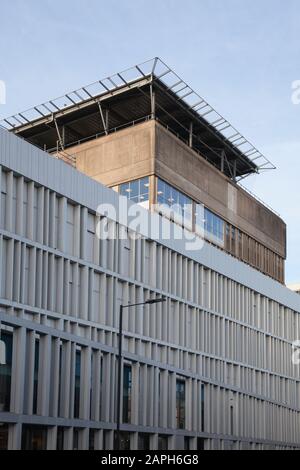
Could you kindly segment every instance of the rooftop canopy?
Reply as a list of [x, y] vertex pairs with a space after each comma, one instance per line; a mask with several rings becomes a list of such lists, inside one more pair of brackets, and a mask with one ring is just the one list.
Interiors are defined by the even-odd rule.
[[20, 136], [37, 146], [50, 152], [63, 151], [79, 143], [96, 138], [149, 119], [155, 119], [184, 141], [204, 158], [234, 180], [240, 180], [251, 174], [275, 168], [273, 164], [265, 157], [224, 118], [193, 90], [158, 57], [144, 63], [71, 92], [61, 97], [5, 119], [0, 124], [8, 130]]

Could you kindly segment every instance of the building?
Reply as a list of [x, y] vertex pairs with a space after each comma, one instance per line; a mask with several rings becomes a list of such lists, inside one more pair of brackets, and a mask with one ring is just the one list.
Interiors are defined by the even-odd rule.
[[[113, 449], [116, 424], [116, 360], [118, 337], [118, 309], [119, 305], [165, 296], [167, 303], [132, 309], [125, 313], [122, 420], [122, 444], [124, 449], [279, 449], [300, 448], [299, 366], [292, 362], [293, 343], [299, 339], [300, 298], [284, 286], [284, 262], [286, 255], [286, 226], [279, 216], [243, 189], [239, 181], [251, 173], [272, 169], [272, 164], [263, 156], [163, 63], [157, 59], [127, 71], [5, 120], [3, 124], [10, 132], [0, 129], [1, 202], [0, 209], [1, 290], [0, 295], [1, 343], [5, 350], [4, 364], [0, 365], [0, 448]], [[185, 240], [151, 235], [147, 227], [163, 225], [205, 238], [201, 250], [188, 249]], [[123, 237], [132, 231], [120, 208], [126, 199], [132, 209], [137, 202], [149, 225], [140, 227], [140, 237]], [[96, 235], [98, 223], [107, 224], [115, 235], [114, 239], [99, 239]], [[110, 204], [117, 209], [114, 219], [96, 213], [100, 204]]]
[[289, 288], [293, 291], [299, 294], [300, 294], [300, 284], [292, 284], [287, 287]]

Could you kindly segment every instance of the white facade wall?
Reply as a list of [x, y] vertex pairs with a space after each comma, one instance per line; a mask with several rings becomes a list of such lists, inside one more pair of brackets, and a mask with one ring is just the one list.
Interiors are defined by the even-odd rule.
[[[197, 438], [203, 438], [205, 449], [239, 449], [300, 448], [300, 368], [292, 363], [292, 344], [300, 335], [300, 298], [283, 286], [208, 244], [199, 253], [187, 252], [180, 241], [151, 240], [145, 232], [142, 239], [100, 241], [95, 237], [96, 207], [103, 202], [119, 203], [118, 195], [12, 135], [0, 130], [0, 319], [2, 331], [11, 331], [13, 335], [12, 377], [10, 411], [0, 411], [0, 422], [9, 425], [9, 449], [21, 448], [22, 427], [29, 425], [43, 426], [46, 431], [48, 449], [57, 448], [58, 433], [62, 432], [64, 449], [89, 449], [92, 434], [95, 449], [112, 449], [116, 417], [116, 361], [119, 305], [144, 301], [155, 296], [166, 296], [167, 303], [124, 311], [124, 360], [132, 365], [132, 404], [131, 423], [123, 426], [123, 430], [129, 432], [132, 450], [138, 447], [138, 433], [150, 433], [150, 446], [156, 450], [159, 436], [167, 436], [169, 448], [183, 448], [185, 436], [191, 449], [197, 449]], [[186, 386], [186, 430], [176, 429], [176, 378], [184, 378]], [[81, 352], [80, 402], [78, 418], [74, 413], [76, 350]], [[110, 221], [118, 235], [125, 229], [117, 221]], [[35, 371], [35, 350], [39, 344], [39, 362]], [[37, 403], [34, 411], [34, 395]]]

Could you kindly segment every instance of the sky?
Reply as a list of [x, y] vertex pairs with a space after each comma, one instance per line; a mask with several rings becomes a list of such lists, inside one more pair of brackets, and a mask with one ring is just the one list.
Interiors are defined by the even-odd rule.
[[299, 32], [300, 0], [156, 0], [0, 0], [0, 80], [6, 83], [6, 104], [0, 105], [0, 119], [56, 97], [156, 56], [160, 57], [253, 143], [276, 165], [277, 170], [245, 179], [244, 184], [281, 215], [288, 227], [287, 283], [300, 282], [300, 189], [300, 105], [292, 102], [292, 83], [300, 79], [300, 36]]

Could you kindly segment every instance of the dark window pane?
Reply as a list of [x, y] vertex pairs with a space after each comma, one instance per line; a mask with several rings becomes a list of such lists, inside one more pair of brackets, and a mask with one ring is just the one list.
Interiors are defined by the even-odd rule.
[[0, 339], [5, 345], [5, 364], [0, 365], [0, 412], [10, 412], [11, 387], [12, 360], [13, 337], [12, 333], [2, 331]]
[[36, 339], [35, 344], [35, 350], [34, 369], [34, 381], [33, 400], [33, 414], [37, 414], [38, 391], [38, 384], [39, 364], [39, 341], [40, 340]]
[[74, 418], [79, 418], [80, 410], [80, 389], [81, 369], [81, 352], [76, 350], [75, 374], [75, 383], [74, 404]]
[[94, 429], [90, 429], [89, 434], [89, 450], [95, 450], [95, 431]]
[[64, 428], [62, 427], [58, 427], [57, 432], [57, 450], [63, 450], [64, 448]]
[[184, 440], [184, 450], [188, 451], [189, 449], [190, 451], [190, 439], [189, 437], [185, 437]]
[[8, 446], [8, 425], [0, 423], [0, 451], [3, 450], [7, 450]]
[[150, 434], [139, 433], [138, 442], [138, 449], [141, 450], [150, 450]]
[[176, 406], [177, 428], [179, 429], [184, 429], [185, 427], [185, 382], [177, 379], [176, 384]]
[[43, 427], [35, 426], [23, 425], [22, 434], [22, 450], [46, 450], [47, 446], [47, 428]]
[[168, 437], [166, 436], [159, 435], [158, 438], [158, 449], [159, 451], [168, 450]]
[[131, 366], [125, 365], [124, 368], [123, 389], [123, 422], [126, 423], [130, 423], [131, 421], [131, 402], [132, 380], [132, 371]]
[[[126, 432], [121, 432], [120, 435], [120, 449], [121, 451], [130, 450], [130, 433]], [[117, 437], [116, 432], [114, 436], [115, 440], [115, 449], [116, 447], [116, 439]]]
[[203, 451], [205, 448], [205, 440], [201, 438], [198, 438], [197, 443], [197, 450], [199, 451]]

